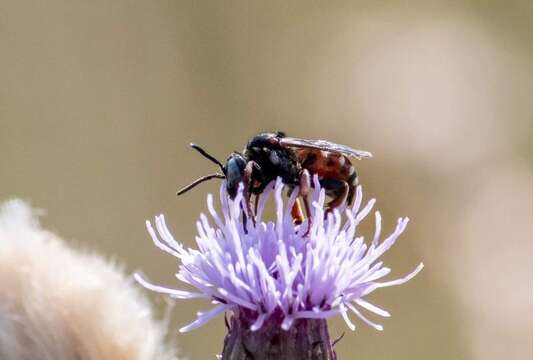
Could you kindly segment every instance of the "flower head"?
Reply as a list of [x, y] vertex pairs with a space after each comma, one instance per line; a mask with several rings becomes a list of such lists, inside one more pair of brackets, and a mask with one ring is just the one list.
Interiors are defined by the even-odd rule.
[[[389, 316], [388, 312], [366, 301], [364, 297], [377, 289], [402, 284], [414, 277], [423, 267], [422, 262], [409, 274], [393, 281], [379, 281], [391, 271], [379, 259], [395, 242], [405, 229], [408, 222], [408, 218], [400, 218], [392, 234], [381, 241], [381, 218], [379, 212], [375, 212], [375, 232], [371, 241], [367, 242], [357, 231], [358, 225], [372, 210], [375, 200], [371, 200], [362, 208], [362, 189], [358, 186], [354, 205], [348, 208], [345, 203], [325, 217], [325, 193], [315, 175], [313, 191], [310, 195], [312, 203], [310, 230], [308, 220], [299, 225], [294, 224], [290, 211], [297, 198], [298, 189], [294, 190], [285, 205], [282, 195], [284, 186], [280, 179], [266, 188], [259, 201], [256, 222], [244, 222], [241, 208], [245, 208], [242, 186], [234, 200], [230, 199], [223, 184], [220, 191], [222, 218], [215, 209], [212, 195], [208, 195], [207, 202], [211, 220], [202, 213], [197, 224], [198, 234], [196, 238], [198, 249], [186, 249], [174, 239], [167, 227], [163, 215], [155, 217], [155, 229], [148, 220], [147, 228], [156, 246], [178, 258], [181, 262], [177, 276], [179, 280], [196, 288], [197, 292], [170, 289], [151, 284], [136, 273], [136, 280], [147, 288], [179, 299], [204, 298], [212, 300], [217, 306], [206, 312], [198, 313], [197, 320], [179, 330], [183, 332], [199, 327], [214, 317], [228, 310], [239, 308], [255, 317], [251, 329], [256, 331], [271, 318], [280, 319], [282, 329], [289, 329], [294, 321], [302, 318], [323, 319], [340, 315], [351, 329], [356, 329], [348, 315], [349, 310], [363, 321], [378, 330], [383, 328], [365, 317], [363, 310], [385, 317]], [[266, 202], [273, 196], [275, 201], [276, 221], [263, 221], [263, 215]]]

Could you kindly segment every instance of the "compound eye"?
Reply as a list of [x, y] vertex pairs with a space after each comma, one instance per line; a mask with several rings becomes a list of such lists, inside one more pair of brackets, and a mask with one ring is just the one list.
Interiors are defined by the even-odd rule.
[[239, 183], [243, 181], [244, 172], [245, 164], [242, 159], [231, 158], [227, 163], [227, 169], [226, 178], [227, 184], [226, 186], [228, 193], [232, 199], [236, 196]]
[[227, 176], [228, 180], [232, 181], [233, 179], [238, 181], [242, 178], [244, 171], [245, 164], [242, 162], [235, 159], [232, 159], [228, 161], [227, 168]]

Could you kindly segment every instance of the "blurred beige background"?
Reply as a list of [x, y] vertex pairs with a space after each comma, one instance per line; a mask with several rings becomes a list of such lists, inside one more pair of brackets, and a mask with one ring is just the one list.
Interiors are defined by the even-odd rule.
[[[423, 259], [427, 268], [406, 286], [382, 291], [372, 299], [392, 312], [392, 318], [384, 320], [385, 330], [382, 334], [362, 325], [352, 334], [339, 319], [332, 323], [332, 337], [349, 331], [337, 347], [340, 359], [524, 359], [533, 357], [533, 287], [532, 282], [533, 156], [533, 4], [527, 1], [345, 1], [323, 2], [287, 1], [254, 2], [244, 1], [2, 1], [0, 5], [0, 200], [19, 196], [48, 211], [43, 224], [81, 247], [95, 250], [125, 264], [130, 271], [142, 269], [152, 280], [174, 287], [175, 260], [154, 249], [144, 229], [144, 220], [163, 211], [178, 239], [193, 247], [196, 217], [205, 209], [205, 193], [218, 190], [215, 180], [178, 199], [174, 190], [215, 168], [188, 148], [189, 141], [198, 142], [222, 159], [233, 150], [241, 150], [248, 138], [258, 131], [280, 129], [299, 137], [322, 138], [372, 151], [376, 158], [357, 164], [367, 197], [377, 197], [388, 230], [400, 215], [413, 219], [406, 234], [386, 258], [396, 275], [403, 275]], [[189, 334], [177, 334], [178, 327], [192, 320], [205, 303], [183, 301], [175, 304], [172, 332], [183, 354], [192, 359], [211, 359], [221, 350], [224, 331], [223, 318]], [[165, 306], [161, 297], [154, 297], [155, 303]]]

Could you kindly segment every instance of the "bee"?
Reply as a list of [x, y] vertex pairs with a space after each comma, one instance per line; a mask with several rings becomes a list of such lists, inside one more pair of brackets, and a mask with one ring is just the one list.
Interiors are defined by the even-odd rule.
[[[371, 152], [353, 149], [346, 146], [323, 140], [310, 140], [286, 136], [282, 131], [274, 133], [260, 133], [249, 140], [243, 152], [234, 151], [227, 159], [225, 165], [194, 143], [190, 146], [208, 159], [218, 165], [222, 172], [208, 175], [202, 177], [178, 191], [178, 195], [185, 193], [202, 182], [215, 178], [226, 179], [226, 189], [231, 199], [235, 198], [239, 184], [244, 182], [244, 190], [247, 206], [247, 212], [253, 216], [257, 210], [257, 200], [267, 185], [278, 177], [288, 186], [290, 191], [298, 186], [299, 193], [304, 203], [307, 216], [309, 217], [310, 212], [307, 196], [311, 187], [311, 177], [316, 174], [322, 187], [331, 200], [326, 206], [326, 211], [330, 211], [344, 203], [351, 204], [354, 198], [355, 190], [358, 182], [356, 170], [351, 161], [352, 158], [359, 159], [372, 157]], [[296, 223], [303, 223], [303, 214], [299, 203], [297, 200], [292, 209], [292, 215]], [[251, 194], [255, 195], [255, 208], [252, 212], [251, 199]]]

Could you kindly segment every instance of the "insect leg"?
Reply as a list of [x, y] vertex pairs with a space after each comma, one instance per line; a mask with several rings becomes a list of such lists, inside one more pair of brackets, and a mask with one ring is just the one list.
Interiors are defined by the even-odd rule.
[[308, 198], [307, 196], [303, 196], [302, 198], [304, 205], [306, 214], [308, 221], [307, 225], [307, 229], [304, 235], [302, 236], [307, 237], [310, 231], [312, 224], [312, 218], [309, 203]]
[[307, 196], [311, 187], [311, 177], [309, 172], [307, 169], [303, 169], [301, 175], [300, 174], [299, 187], [300, 185], [299, 195], [303, 196]]
[[300, 195], [304, 203], [305, 210], [308, 221], [306, 234], [305, 232], [304, 237], [306, 237], [311, 229], [312, 221], [308, 199], [308, 194], [310, 190], [311, 186], [311, 177], [309, 171], [304, 168], [300, 176]]
[[321, 186], [326, 190], [326, 194], [334, 198], [326, 205], [326, 215], [334, 209], [346, 201], [349, 193], [349, 187], [348, 183], [342, 180], [334, 179], [324, 179], [320, 180]]
[[255, 198], [254, 209], [254, 214], [257, 214], [258, 210], [258, 207], [260, 194], [258, 194], [260, 193], [256, 194]]
[[239, 204], [240, 208], [243, 214], [243, 229], [245, 234], [248, 234], [247, 225], [247, 220], [248, 218], [247, 211], [244, 207], [242, 203]]
[[[264, 180], [264, 175], [262, 170], [260, 166], [254, 161], [250, 161], [252, 164], [252, 185], [251, 192], [255, 193], [254, 215], [256, 215], [258, 210], [259, 198], [262, 192], [266, 186], [267, 185]], [[253, 187], [255, 182], [259, 182], [260, 186], [255, 188]]]
[[352, 203], [354, 198], [356, 187], [356, 185], [352, 184], [349, 185], [349, 190], [348, 195], [346, 201], [348, 206], [350, 206]]
[[294, 224], [299, 225], [303, 223], [304, 218], [302, 210], [300, 204], [299, 199], [296, 199], [296, 200], [293, 205], [291, 210], [291, 214], [293, 219]]
[[245, 167], [244, 174], [244, 194], [246, 205], [247, 214], [251, 217], [253, 223], [255, 226], [256, 221], [255, 217], [257, 209], [258, 195], [256, 195], [256, 203], [252, 211], [251, 197], [254, 189], [254, 181], [258, 179], [262, 179], [263, 176], [261, 168], [255, 161], [248, 161]]
[[245, 216], [250, 218], [255, 226], [255, 215], [252, 210], [251, 201], [251, 197], [253, 182], [252, 173], [253, 175], [253, 162], [249, 161], [246, 165], [244, 171], [243, 181], [244, 185], [243, 194], [246, 206]]

